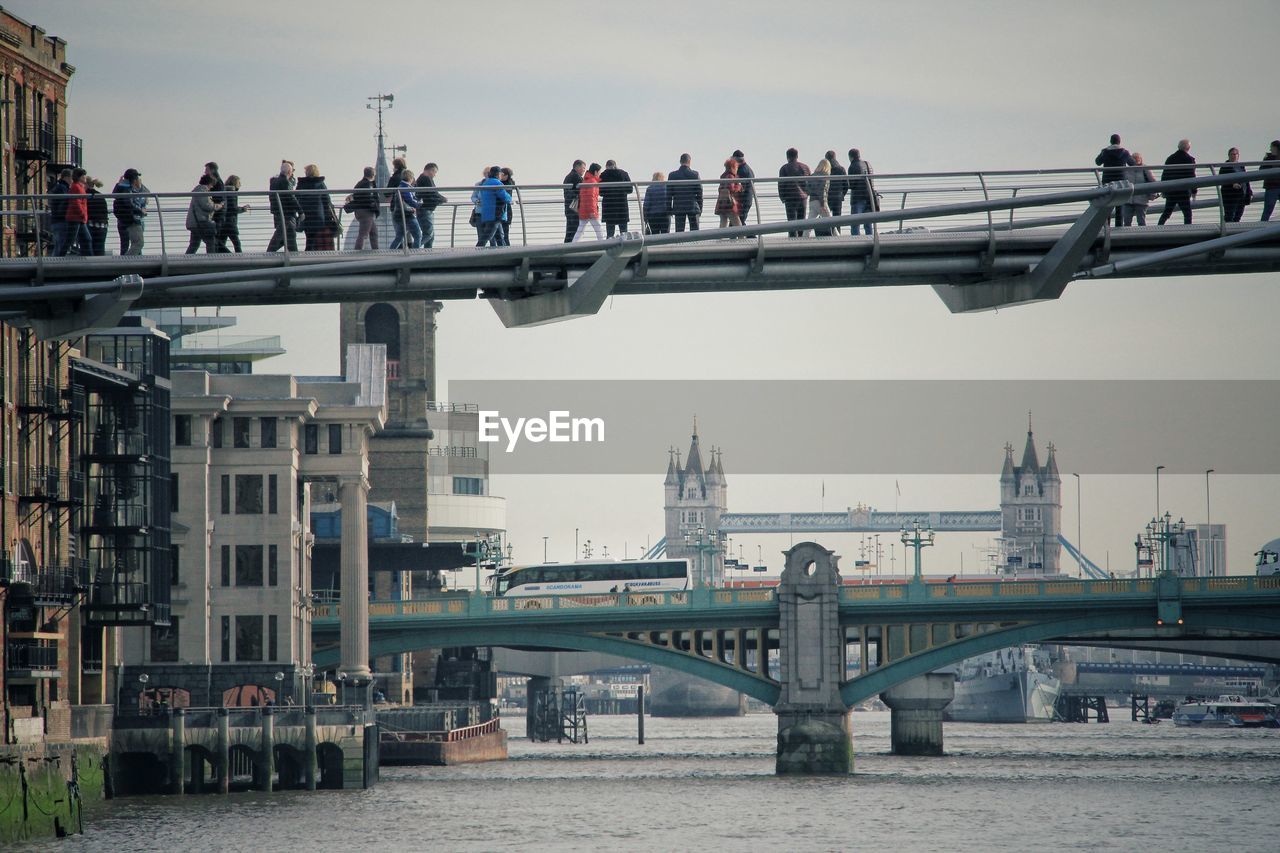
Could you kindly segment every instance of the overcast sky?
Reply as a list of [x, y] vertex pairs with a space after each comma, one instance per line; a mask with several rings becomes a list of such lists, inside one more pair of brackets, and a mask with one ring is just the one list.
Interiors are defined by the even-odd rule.
[[[648, 2], [642, 4], [383, 2], [367, 8], [325, 0], [260, 2], [15, 0], [4, 7], [68, 40], [68, 60], [78, 68], [70, 90], [69, 131], [84, 138], [88, 169], [108, 181], [134, 165], [152, 190], [188, 190], [209, 158], [260, 190], [282, 157], [320, 164], [331, 186], [349, 185], [374, 158], [374, 122], [367, 96], [394, 92], [387, 142], [406, 145], [412, 166], [437, 160], [442, 183], [468, 183], [485, 162], [510, 164], [524, 183], [558, 182], [573, 159], [615, 159], [637, 177], [672, 168], [685, 149], [707, 170], [738, 146], [763, 174], [773, 173], [790, 144], [812, 163], [828, 148], [860, 147], [878, 171], [1087, 166], [1112, 131], [1157, 163], [1185, 136], [1201, 160], [1220, 160], [1232, 144], [1254, 160], [1280, 132], [1272, 87], [1280, 21], [1273, 2], [1190, 3]], [[971, 316], [951, 316], [929, 288], [617, 298], [594, 318], [529, 330], [505, 331], [483, 303], [449, 303], [439, 319], [439, 386], [458, 378], [1276, 378], [1276, 275], [1077, 283], [1057, 302]], [[520, 558], [539, 559], [545, 534], [552, 557], [568, 558], [574, 530], [617, 553], [661, 536], [661, 482], [668, 445], [687, 446], [688, 435], [654, 435], [654, 477], [495, 477], [494, 492], [507, 495], [509, 527]], [[1133, 536], [1153, 513], [1152, 477], [1098, 477], [1083, 491], [1084, 548], [1099, 562], [1131, 568]], [[338, 372], [337, 307], [239, 310], [242, 331], [280, 333], [290, 353], [263, 366], [264, 372]], [[1245, 571], [1260, 544], [1280, 534], [1280, 485], [1275, 477], [1230, 476], [1213, 480], [1213, 517], [1229, 524], [1231, 570]], [[1004, 441], [1022, 445], [1025, 427], [1019, 420], [991, 439], [991, 478], [901, 477], [903, 509], [994, 508]], [[816, 510], [823, 478], [736, 477], [726, 454], [731, 510]], [[864, 503], [893, 508], [894, 478], [825, 478], [826, 508]], [[1204, 476], [1195, 473], [1162, 478], [1163, 503], [1176, 516], [1204, 520]], [[734, 418], [763, 418], [787, 400], [745, 400], [740, 412], [698, 412], [706, 442], [721, 445]], [[973, 568], [979, 536], [943, 538], [927, 560], [936, 572]], [[1199, 472], [1215, 466], [1213, 447], [1195, 447], [1170, 467]], [[753, 558], [757, 544], [775, 567], [786, 538], [744, 539]], [[1064, 487], [1064, 528], [1075, 537], [1074, 483]], [[852, 564], [858, 537], [828, 541]], [[1040, 446], [1054, 438], [1053, 423], [1037, 423]], [[866, 418], [894, 418], [868, 399]], [[1072, 448], [1059, 445], [1059, 463], [1069, 473]], [[814, 426], [848, 431], [856, 441], [856, 423]], [[1101, 411], [1099, 418], [1142, 416]]]

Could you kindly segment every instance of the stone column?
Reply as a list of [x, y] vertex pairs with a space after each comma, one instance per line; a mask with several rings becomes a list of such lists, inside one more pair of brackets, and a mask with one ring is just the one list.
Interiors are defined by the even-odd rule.
[[171, 744], [170, 769], [171, 777], [170, 781], [172, 794], [181, 795], [184, 791], [184, 784], [186, 775], [185, 756], [185, 710], [181, 708], [174, 708], [171, 712]]
[[227, 708], [217, 708], [217, 741], [218, 763], [218, 792], [222, 794], [229, 794], [231, 771], [229, 760], [229, 713]]
[[893, 754], [939, 756], [943, 755], [943, 709], [954, 699], [954, 673], [930, 673], [897, 685], [879, 695], [891, 711], [891, 745]]
[[[851, 772], [853, 763], [848, 711], [839, 692], [843, 677], [843, 641], [838, 612], [840, 580], [834, 553], [812, 542], [798, 544], [786, 552], [786, 563], [777, 591], [779, 606], [780, 642], [779, 651], [781, 695], [774, 710], [779, 723], [776, 763], [776, 774], [821, 775], [842, 775]], [[767, 655], [762, 655], [761, 671], [766, 667]]]
[[368, 482], [362, 477], [345, 477], [340, 480], [339, 499], [341, 503], [341, 623], [340, 627], [341, 647], [340, 671], [345, 672], [354, 684], [368, 683], [371, 673], [368, 666], [369, 650], [368, 625], [368, 553], [367, 504]]
[[269, 792], [273, 790], [272, 779], [274, 772], [274, 707], [267, 706], [262, 709], [260, 766], [263, 775], [262, 784], [262, 790]]

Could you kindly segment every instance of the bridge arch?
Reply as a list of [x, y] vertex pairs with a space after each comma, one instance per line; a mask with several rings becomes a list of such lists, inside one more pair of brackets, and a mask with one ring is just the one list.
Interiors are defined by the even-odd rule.
[[[772, 706], [778, 699], [781, 687], [775, 682], [700, 656], [602, 634], [520, 628], [435, 628], [429, 632], [406, 630], [371, 637], [369, 657], [389, 656], [431, 647], [472, 646], [496, 646], [554, 651], [585, 651], [605, 653], [667, 667], [734, 689]], [[317, 668], [336, 663], [337, 649], [316, 653], [314, 658]]]
[[[968, 658], [1011, 646], [1048, 641], [1070, 642], [1071, 638], [1111, 630], [1152, 629], [1150, 612], [1105, 612], [1065, 619], [1024, 624], [982, 633], [899, 659], [846, 682], [841, 686], [841, 699], [851, 707], [896, 685]], [[1227, 614], [1210, 613], [1197, 615], [1194, 628], [1270, 634], [1280, 636], [1280, 618], [1251, 614]]]

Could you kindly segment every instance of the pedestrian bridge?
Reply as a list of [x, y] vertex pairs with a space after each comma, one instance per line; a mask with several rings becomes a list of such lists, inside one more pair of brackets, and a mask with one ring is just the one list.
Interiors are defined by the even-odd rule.
[[[1133, 186], [1124, 182], [1099, 186], [1098, 169], [876, 175], [875, 186], [882, 210], [788, 223], [778, 195], [779, 178], [757, 178], [750, 187], [753, 203], [745, 225], [715, 229], [711, 209], [720, 181], [701, 181], [707, 205], [700, 232], [643, 233], [642, 203], [648, 182], [601, 186], [601, 192], [623, 192], [630, 219], [626, 232], [612, 239], [565, 244], [564, 186], [558, 184], [517, 187], [514, 194], [508, 247], [477, 250], [468, 224], [472, 186], [440, 188], [449, 201], [436, 212], [436, 247], [424, 250], [264, 252], [273, 230], [269, 193], [241, 191], [239, 201], [253, 209], [240, 217], [244, 254], [184, 254], [189, 236], [183, 225], [191, 193], [151, 193], [145, 247], [141, 256], [47, 257], [48, 221], [43, 196], [0, 197], [18, 240], [19, 256], [0, 258], [0, 318], [30, 320], [44, 337], [70, 336], [108, 324], [129, 308], [367, 301], [386, 299], [488, 299], [506, 326], [522, 326], [592, 315], [610, 295], [931, 285], [952, 311], [973, 311], [1058, 298], [1072, 280], [1269, 272], [1280, 269], [1280, 223], [1226, 222], [1220, 189], [1226, 183], [1266, 177], [1261, 171], [1219, 177], [1207, 165], [1196, 178], [1143, 185], [1143, 192], [1200, 191], [1195, 224], [1114, 228], [1112, 213], [1133, 198]], [[349, 190], [326, 191], [338, 209]], [[392, 214], [383, 211], [381, 230], [389, 237]], [[814, 229], [840, 232], [815, 238]], [[787, 239], [788, 232], [803, 232], [805, 239]]]
[[[1133, 580], [1029, 580], [836, 586], [837, 621], [830, 622], [831, 644], [840, 656], [836, 671], [844, 674], [846, 659], [860, 666], [839, 684], [839, 697], [847, 708], [916, 677], [979, 654], [1019, 644], [1044, 642], [1143, 648], [1153, 644], [1201, 653], [1280, 663], [1280, 577], [1164, 578]], [[423, 649], [466, 645], [601, 652], [673, 668], [738, 690], [774, 706], [784, 690], [777, 669], [784, 642], [780, 602], [786, 590], [776, 589], [697, 589], [681, 592], [496, 598], [471, 593], [417, 600], [371, 602], [368, 609], [371, 658]], [[341, 612], [339, 604], [317, 606], [312, 620], [316, 647], [337, 644]], [[336, 647], [315, 652], [315, 665], [329, 668], [339, 661]]]

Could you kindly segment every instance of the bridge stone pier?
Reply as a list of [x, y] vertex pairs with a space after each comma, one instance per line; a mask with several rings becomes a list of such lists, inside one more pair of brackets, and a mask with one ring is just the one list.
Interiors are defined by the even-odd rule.
[[849, 712], [840, 695], [841, 682], [844, 676], [839, 617], [840, 579], [834, 553], [812, 542], [798, 544], [786, 552], [786, 562], [777, 591], [780, 622], [779, 652], [781, 695], [774, 707], [779, 727], [775, 770], [777, 774], [834, 775], [851, 773], [853, 764]]
[[939, 756], [943, 754], [943, 710], [954, 699], [954, 673], [929, 673], [893, 687], [879, 695], [891, 711], [891, 748], [895, 755], [926, 755]]

